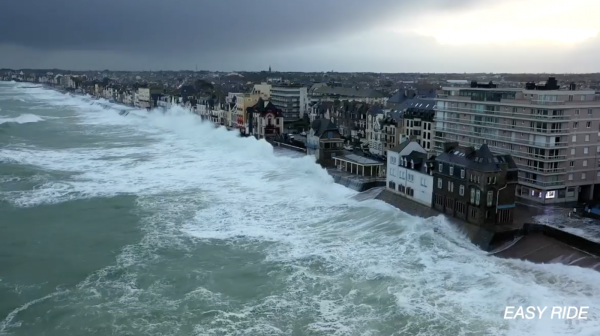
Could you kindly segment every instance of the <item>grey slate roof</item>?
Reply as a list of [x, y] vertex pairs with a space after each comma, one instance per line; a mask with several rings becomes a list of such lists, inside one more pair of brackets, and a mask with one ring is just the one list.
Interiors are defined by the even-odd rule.
[[406, 148], [411, 141], [409, 140], [405, 140], [405, 141], [394, 147], [390, 149], [389, 150], [393, 152], [399, 153], [405, 148]]
[[429, 110], [433, 110], [436, 104], [435, 100], [430, 98], [412, 98], [414, 99], [409, 99], [405, 101], [399, 106], [398, 105], [397, 109], [402, 111], [402, 110], [410, 108], [416, 108]]
[[[423, 164], [428, 161], [427, 158], [427, 154], [416, 151], [412, 151], [411, 153], [400, 158], [406, 158], [407, 160], [407, 166], [406, 168], [421, 172], [422, 173], [427, 173], [425, 167], [427, 166]], [[413, 169], [412, 169], [410, 164], [412, 160], [414, 163], [415, 168]]]
[[383, 94], [377, 91], [369, 89], [350, 88], [344, 87], [338, 87], [322, 86], [314, 89], [313, 92], [314, 94], [333, 95], [337, 95], [346, 97], [365, 98], [384, 98]]
[[487, 172], [500, 171], [502, 163], [506, 163], [509, 170], [516, 170], [517, 166], [511, 155], [505, 154], [493, 154], [487, 145], [483, 144], [478, 150], [473, 150], [473, 148], [457, 147], [450, 148], [448, 151], [441, 154], [435, 159], [438, 161], [452, 163], [474, 170]]
[[319, 137], [320, 138], [325, 132], [330, 131], [338, 131], [338, 127], [333, 122], [328, 119], [317, 119], [312, 122], [311, 127], [314, 131], [314, 135]]

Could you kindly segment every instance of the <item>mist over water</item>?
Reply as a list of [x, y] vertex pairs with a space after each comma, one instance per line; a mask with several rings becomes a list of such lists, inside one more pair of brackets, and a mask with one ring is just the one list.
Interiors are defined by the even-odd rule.
[[[267, 142], [237, 137], [235, 133], [200, 122], [199, 118], [177, 108], [162, 112], [133, 111], [125, 117], [118, 114], [120, 106], [38, 88], [24, 88], [16, 83], [0, 83], [0, 335], [79, 335], [83, 334], [152, 335], [600, 335], [600, 274], [590, 270], [560, 265], [539, 265], [487, 256], [440, 217], [425, 220], [407, 215], [378, 200], [355, 201], [355, 192], [334, 183], [332, 178], [310, 158], [274, 150]], [[570, 324], [560, 320], [503, 320], [506, 306], [590, 306], [589, 320]]]

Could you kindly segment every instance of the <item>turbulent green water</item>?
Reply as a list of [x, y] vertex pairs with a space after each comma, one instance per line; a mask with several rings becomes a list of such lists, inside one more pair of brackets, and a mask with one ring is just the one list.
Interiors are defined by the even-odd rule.
[[[0, 82], [0, 335], [474, 335], [599, 335], [600, 276], [593, 271], [559, 265], [538, 265], [487, 257], [440, 218], [424, 220], [406, 215], [376, 200], [357, 202], [352, 191], [338, 185], [309, 158], [274, 152], [267, 143], [246, 139], [202, 123], [195, 117], [177, 108], [164, 114], [139, 111], [121, 117], [117, 110], [100, 107], [94, 101], [15, 83]], [[590, 320], [570, 325], [558, 320], [503, 320], [505, 305], [590, 305]]]

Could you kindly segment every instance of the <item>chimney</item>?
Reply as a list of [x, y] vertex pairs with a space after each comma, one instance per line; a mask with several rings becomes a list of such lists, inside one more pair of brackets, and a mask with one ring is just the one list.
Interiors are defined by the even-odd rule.
[[470, 146], [465, 149], [465, 156], [467, 157], [476, 151], [474, 147], [472, 146]]
[[444, 152], [448, 152], [452, 150], [457, 147], [458, 147], [458, 142], [446, 142], [443, 144], [443, 148]]

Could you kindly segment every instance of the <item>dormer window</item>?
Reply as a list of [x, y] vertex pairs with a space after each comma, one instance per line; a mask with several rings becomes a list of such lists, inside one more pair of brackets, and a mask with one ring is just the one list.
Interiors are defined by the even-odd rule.
[[414, 162], [415, 161], [411, 160], [411, 169], [414, 169]]
[[453, 165], [452, 167], [451, 165], [449, 169], [449, 174], [452, 175], [453, 175], [454, 169]]
[[463, 169], [465, 168], [461, 169], [461, 178], [465, 178], [465, 169]]

